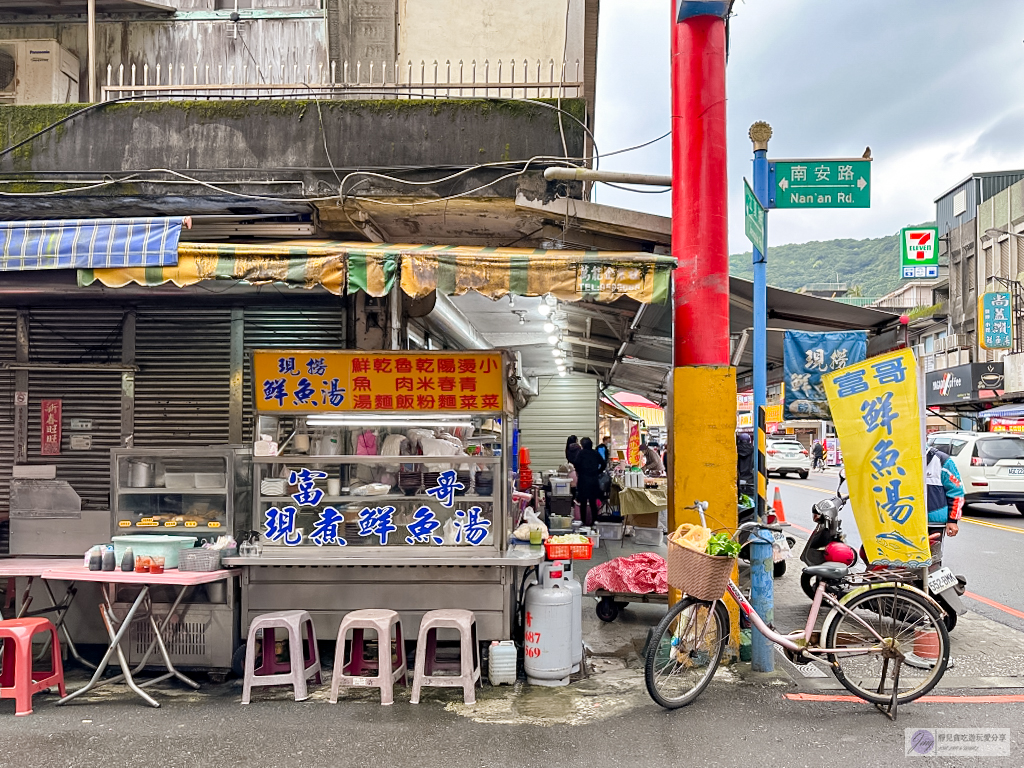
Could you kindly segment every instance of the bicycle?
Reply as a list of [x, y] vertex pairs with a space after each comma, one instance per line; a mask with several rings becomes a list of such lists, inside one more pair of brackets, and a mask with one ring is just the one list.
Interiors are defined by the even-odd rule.
[[[928, 693], [942, 678], [949, 660], [949, 637], [942, 620], [942, 608], [923, 592], [905, 583], [906, 574], [889, 570], [853, 574], [847, 566], [829, 563], [805, 568], [804, 572], [819, 580], [805, 628], [782, 635], [760, 617], [730, 578], [726, 590], [752, 625], [767, 639], [780, 646], [793, 663], [826, 662], [843, 687], [895, 720], [898, 705], [908, 703]], [[661, 706], [672, 710], [690, 704], [707, 688], [722, 658], [729, 635], [730, 621], [723, 600], [705, 601], [685, 596], [673, 606], [652, 633], [645, 660], [645, 682], [651, 698]], [[780, 526], [750, 522], [740, 525], [733, 538], [746, 531], [780, 530]], [[826, 600], [831, 606], [820, 633], [814, 630], [820, 609]], [[850, 590], [839, 599], [829, 589], [841, 584]], [[698, 509], [703, 523], [707, 502], [698, 502], [690, 509]]]

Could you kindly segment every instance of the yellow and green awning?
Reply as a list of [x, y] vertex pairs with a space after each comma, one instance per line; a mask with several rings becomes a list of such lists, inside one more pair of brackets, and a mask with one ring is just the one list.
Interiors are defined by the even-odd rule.
[[277, 283], [307, 289], [319, 286], [337, 295], [362, 290], [373, 296], [385, 296], [398, 279], [405, 294], [419, 298], [436, 290], [449, 295], [460, 295], [472, 290], [494, 299], [506, 295], [537, 296], [549, 293], [569, 302], [585, 298], [610, 302], [625, 295], [643, 303], [659, 303], [667, 300], [674, 258], [641, 252], [612, 252], [362, 243], [321, 240], [293, 240], [264, 244], [211, 244], [184, 242], [179, 244], [177, 266], [78, 270], [78, 285], [85, 286], [98, 282], [109, 287], [121, 287], [133, 283], [150, 287], [170, 283], [181, 287], [208, 280], [230, 280], [256, 284]]

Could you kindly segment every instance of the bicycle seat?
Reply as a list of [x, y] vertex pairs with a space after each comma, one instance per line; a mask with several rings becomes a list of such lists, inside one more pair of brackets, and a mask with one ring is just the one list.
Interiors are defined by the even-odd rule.
[[819, 565], [805, 567], [802, 572], [813, 578], [819, 578], [827, 582], [833, 583], [841, 581], [848, 576], [850, 572], [850, 568], [845, 565], [834, 563], [826, 563]]

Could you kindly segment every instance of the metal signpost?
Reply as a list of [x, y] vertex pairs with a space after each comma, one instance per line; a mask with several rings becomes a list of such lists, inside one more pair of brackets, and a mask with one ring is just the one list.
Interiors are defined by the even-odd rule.
[[[871, 159], [867, 150], [864, 157], [853, 159], [815, 159], [767, 160], [767, 146], [773, 132], [767, 123], [758, 121], [752, 125], [748, 134], [754, 148], [752, 188], [745, 183], [745, 231], [753, 246], [753, 414], [760, 414], [766, 403], [767, 379], [766, 343], [767, 327], [766, 286], [767, 248], [767, 210], [773, 208], [870, 208]], [[770, 622], [773, 616], [772, 549], [770, 540], [760, 541], [753, 540], [751, 557], [752, 581], [751, 602], [756, 611]], [[774, 671], [773, 646], [755, 630], [752, 634], [752, 670], [764, 672]], [[764, 520], [766, 487], [758, 487], [758, 518]], [[755, 446], [764, 444], [764, 426], [755, 421]], [[755, 478], [760, 472], [758, 457], [755, 451]], [[768, 578], [758, 578], [764, 572]]]
[[902, 229], [900, 234], [901, 250], [901, 275], [903, 279], [933, 279], [938, 277], [939, 256], [938, 247], [938, 227], [915, 227]]

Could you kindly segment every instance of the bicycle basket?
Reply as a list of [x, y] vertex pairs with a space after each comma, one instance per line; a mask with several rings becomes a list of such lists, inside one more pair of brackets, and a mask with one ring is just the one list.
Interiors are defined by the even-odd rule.
[[668, 544], [667, 573], [669, 585], [698, 600], [712, 601], [721, 598], [725, 592], [735, 563], [735, 558], [726, 556], [712, 556], [680, 545], [670, 540]]

